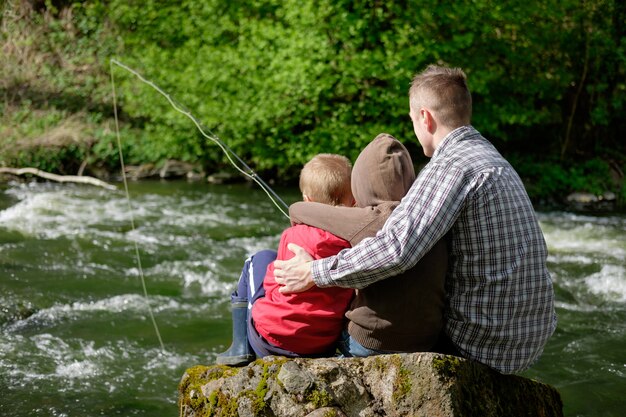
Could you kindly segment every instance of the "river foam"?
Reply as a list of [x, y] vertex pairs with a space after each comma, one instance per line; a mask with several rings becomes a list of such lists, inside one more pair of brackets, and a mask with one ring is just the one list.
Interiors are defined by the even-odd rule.
[[147, 301], [144, 296], [137, 294], [124, 294], [93, 301], [78, 301], [67, 304], [56, 304], [48, 308], [42, 309], [25, 318], [11, 322], [4, 327], [6, 332], [18, 332], [31, 327], [43, 328], [49, 327], [62, 322], [81, 318], [88, 313], [97, 315], [103, 313], [114, 315], [122, 313], [129, 313], [136, 317], [143, 317], [147, 314], [149, 306], [154, 313], [176, 313], [184, 316], [186, 312], [194, 311], [196, 313], [200, 311], [209, 312], [215, 308], [214, 303], [209, 301], [199, 304], [181, 302], [177, 299], [163, 296], [150, 296]]
[[559, 285], [572, 291], [583, 305], [594, 302], [588, 296], [592, 295], [610, 303], [626, 303], [626, 236], [623, 231], [626, 230], [626, 218], [614, 216], [599, 217], [567, 213], [546, 213], [539, 216], [549, 250], [548, 264], [558, 266], [559, 272], [554, 274]]
[[617, 265], [603, 265], [600, 271], [585, 278], [585, 283], [592, 293], [599, 295], [608, 300], [619, 302], [626, 302], [626, 280], [625, 267]]
[[623, 232], [626, 228], [626, 222], [624, 218], [615, 216], [599, 217], [586, 216], [568, 213], [547, 213], [538, 215], [547, 243], [552, 250], [561, 251], [573, 251], [581, 253], [604, 253], [622, 260], [626, 258], [626, 240]]
[[[145, 252], [158, 253], [165, 247], [178, 247], [197, 246], [200, 242], [225, 241], [232, 238], [222, 231], [235, 228], [250, 229], [251, 234], [259, 235], [259, 228], [270, 230], [275, 229], [274, 221], [268, 222], [262, 218], [241, 216], [242, 213], [250, 213], [259, 207], [248, 207], [246, 203], [235, 205], [223, 196], [206, 193], [192, 198], [178, 195], [141, 194], [132, 198], [131, 209], [125, 197], [120, 191], [112, 192], [93, 188], [62, 186], [51, 184], [32, 183], [19, 185], [5, 191], [17, 200], [16, 204], [0, 211], [0, 227], [29, 236], [50, 239], [66, 238], [71, 239], [82, 238], [90, 241], [97, 246], [106, 246], [116, 242], [137, 243]], [[129, 229], [134, 219], [135, 230]]]
[[71, 236], [85, 234], [98, 229], [96, 226], [104, 219], [108, 219], [114, 222], [128, 222], [130, 218], [127, 208], [123, 205], [124, 201], [118, 195], [114, 198], [109, 198], [116, 193], [109, 194], [100, 190], [91, 190], [87, 191], [71, 188], [59, 188], [52, 185], [42, 184], [24, 185], [6, 190], [17, 199], [18, 203], [0, 212], [0, 225], [10, 230], [18, 231], [26, 235], [43, 237], [53, 239], [63, 236]]
[[[199, 351], [199, 355], [183, 354], [173, 351], [142, 347], [135, 343], [123, 340], [111, 341], [101, 346], [97, 346], [94, 341], [62, 338], [49, 333], [42, 333], [28, 337], [17, 335], [0, 335], [0, 365], [14, 385], [37, 387], [41, 390], [46, 391], [41, 384], [53, 383], [59, 393], [74, 393], [99, 391], [104, 394], [125, 389], [140, 390], [161, 380], [168, 379], [171, 372], [179, 372], [190, 363], [200, 363], [215, 354]], [[133, 364], [125, 370], [119, 367], [130, 366], [125, 364]]]

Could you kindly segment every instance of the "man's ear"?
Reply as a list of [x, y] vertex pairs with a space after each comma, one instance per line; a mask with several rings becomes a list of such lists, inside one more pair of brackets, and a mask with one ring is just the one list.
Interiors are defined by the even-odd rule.
[[429, 133], [433, 133], [437, 128], [437, 122], [430, 110], [426, 109], [427, 108], [423, 108], [421, 109], [423, 120], [423, 122], [426, 129]]

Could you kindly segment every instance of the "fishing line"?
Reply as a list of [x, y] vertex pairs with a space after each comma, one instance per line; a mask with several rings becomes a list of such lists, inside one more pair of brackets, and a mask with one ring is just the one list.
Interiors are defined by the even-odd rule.
[[[135, 225], [122, 149], [117, 106], [117, 97], [113, 69], [114, 64], [132, 74], [166, 98], [172, 107], [178, 112], [186, 116], [192, 121], [203, 136], [216, 144], [224, 153], [231, 165], [242, 174], [259, 185], [282, 214], [288, 218], [288, 205], [227, 145], [194, 117], [192, 113], [174, 99], [167, 93], [153, 82], [145, 78], [141, 74], [117, 60], [110, 58], [110, 72], [112, 91], [115, 126], [118, 149], [124, 187], [130, 215], [131, 231], [135, 231]], [[151, 307], [148, 300], [148, 295], [137, 241], [133, 239], [136, 260], [144, 296], [146, 300], [150, 317], [162, 350], [166, 351]]]
[[[207, 139], [217, 144], [224, 153], [231, 165], [242, 174], [256, 183], [261, 187], [273, 203], [283, 215], [289, 218], [288, 211], [288, 205], [241, 159], [238, 155], [219, 138], [193, 116], [194, 115], [153, 82], [147, 79], [136, 71], [120, 62], [115, 59], [110, 59], [111, 71], [111, 77], [113, 81], [113, 64], [114, 64], [136, 76], [140, 80], [151, 87], [160, 94], [167, 99], [171, 106], [178, 112], [189, 118], [195, 125], [201, 134]], [[237, 162], [241, 165], [240, 167]]]
[[[117, 102], [115, 84], [113, 74], [112, 63], [110, 67], [113, 98], [113, 104], [115, 124], [118, 149], [121, 168], [124, 187], [130, 215], [131, 230], [135, 232], [135, 224], [128, 186], [120, 136], [119, 127], [117, 107]], [[162, 351], [166, 351], [151, 307], [149, 301], [145, 279], [141, 262], [137, 240], [133, 238], [136, 259], [140, 278], [142, 285], [144, 297], [147, 305], [149, 314], [155, 331], [162, 350]]]

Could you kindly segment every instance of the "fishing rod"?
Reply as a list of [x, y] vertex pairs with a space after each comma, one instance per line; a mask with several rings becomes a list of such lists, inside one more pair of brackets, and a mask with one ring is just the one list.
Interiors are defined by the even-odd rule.
[[[167, 99], [170, 104], [175, 110], [189, 118], [195, 125], [203, 136], [217, 144], [224, 153], [229, 161], [238, 171], [258, 184], [282, 214], [289, 218], [288, 211], [288, 205], [229, 147], [207, 128], [189, 111], [153, 82], [144, 77], [136, 71], [117, 60], [110, 59], [110, 72], [112, 91], [116, 136], [123, 181], [130, 218], [131, 230], [135, 231], [135, 225], [122, 150], [118, 115], [117, 98], [113, 68], [114, 64], [134, 75]], [[165, 352], [164, 344], [150, 304], [137, 241], [133, 239], [134, 251], [143, 292], [152, 324], [163, 352]]]
[[246, 164], [234, 151], [209, 129], [200, 122], [193, 114], [166, 92], [153, 82], [147, 79], [133, 69], [115, 59], [110, 59], [111, 75], [113, 81], [113, 64], [127, 71], [135, 76], [144, 83], [151, 87], [160, 94], [165, 97], [172, 107], [178, 112], [186, 116], [192, 121], [203, 136], [216, 144], [220, 147], [231, 164], [241, 173], [252, 180], [259, 185], [282, 214], [289, 218], [288, 211], [288, 206], [263, 179]]

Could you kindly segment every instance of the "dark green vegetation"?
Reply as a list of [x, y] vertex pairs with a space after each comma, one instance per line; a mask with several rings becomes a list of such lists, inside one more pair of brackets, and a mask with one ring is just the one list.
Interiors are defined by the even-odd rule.
[[[237, 1], [127, 1], [7, 0], [2, 3], [1, 41], [3, 53], [0, 81], [0, 166], [29, 166], [69, 174], [117, 170], [118, 162], [115, 138], [109, 60], [115, 58], [143, 74], [172, 95], [264, 177], [289, 182], [296, 177], [303, 162], [317, 152], [343, 153], [353, 160], [368, 141], [381, 131], [391, 133], [408, 145], [418, 164], [423, 162], [408, 116], [407, 92], [411, 76], [432, 62], [461, 67], [467, 72], [475, 103], [473, 124], [502, 151], [522, 175], [533, 198], [540, 203], [556, 200], [576, 190], [597, 194], [610, 190], [626, 200], [624, 181], [626, 120], [626, 6], [619, 0], [530, 2], [513, 0], [502, 4], [481, 0], [472, 2], [256, 0]], [[191, 162], [211, 173], [229, 166], [219, 148], [206, 140], [187, 118], [174, 111], [163, 97], [117, 66], [113, 70], [117, 88], [124, 153], [128, 163], [164, 163], [168, 158]]]

